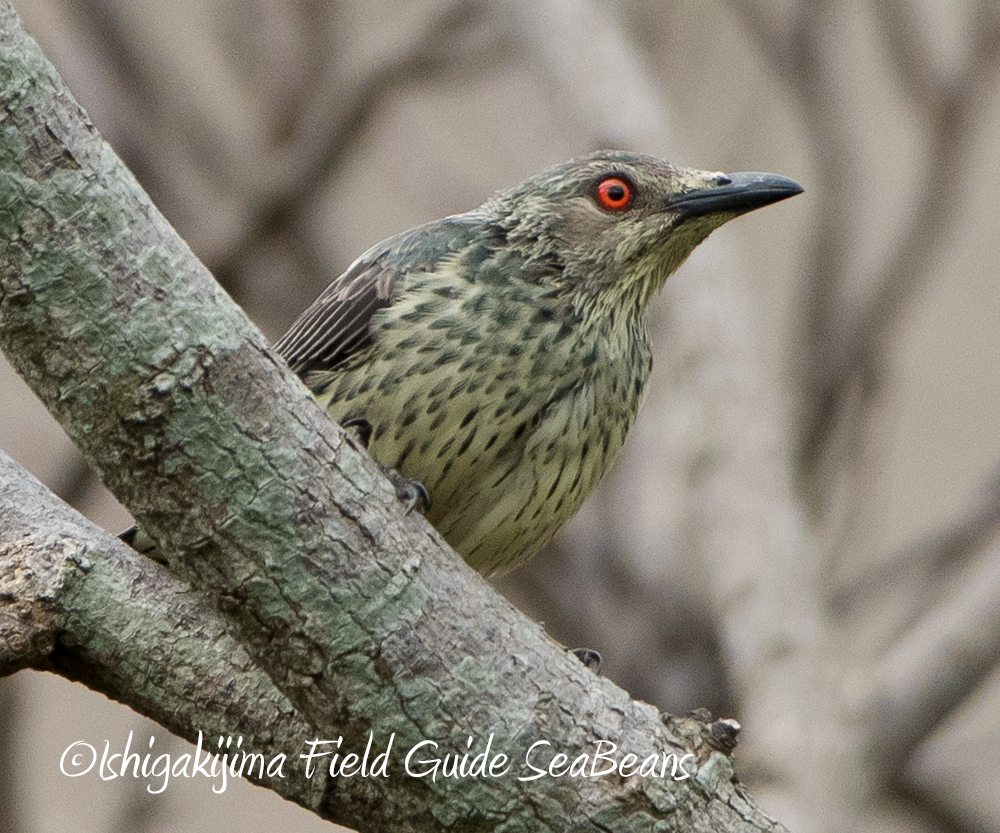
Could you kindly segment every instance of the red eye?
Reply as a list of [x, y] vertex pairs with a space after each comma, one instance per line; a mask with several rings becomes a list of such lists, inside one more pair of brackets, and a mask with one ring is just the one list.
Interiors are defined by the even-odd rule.
[[599, 183], [597, 190], [597, 197], [600, 205], [606, 209], [614, 211], [624, 210], [630, 206], [633, 196], [632, 186], [622, 178], [610, 177]]

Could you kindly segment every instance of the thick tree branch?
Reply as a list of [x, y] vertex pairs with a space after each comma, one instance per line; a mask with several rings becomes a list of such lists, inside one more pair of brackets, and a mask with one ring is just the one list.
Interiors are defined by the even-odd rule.
[[[48, 671], [79, 682], [146, 715], [174, 733], [195, 743], [200, 729], [212, 753], [219, 735], [243, 735], [246, 748], [269, 759], [282, 752], [296, 757], [316, 735], [229, 633], [206, 599], [75, 512], [0, 451], [0, 677], [26, 667]], [[286, 798], [324, 816], [323, 795], [330, 786], [323, 770], [308, 780], [295, 760], [285, 770], [286, 777], [259, 781]], [[337, 792], [352, 791], [364, 786], [355, 779], [338, 782]]]
[[[468, 737], [510, 755], [516, 770], [506, 777], [474, 779], [410, 778], [369, 779], [366, 798], [328, 793], [328, 816], [363, 831], [386, 829], [438, 830], [459, 820], [520, 830], [603, 830], [673, 824], [692, 830], [774, 829], [735, 783], [729, 761], [704, 743], [699, 724], [665, 717], [582, 668], [473, 574], [419, 517], [404, 518], [388, 484], [327, 417], [180, 241], [96, 132], [31, 40], [24, 37], [9, 2], [0, 4], [0, 100], [4, 107], [0, 151], [0, 347], [124, 503], [169, 555], [171, 569], [203, 591], [234, 625], [248, 651], [318, 734], [362, 742], [370, 730], [383, 745], [395, 732], [395, 748], [406, 750], [430, 738], [442, 754], [466, 752]], [[613, 778], [520, 780], [526, 748], [542, 739], [570, 757], [593, 752], [599, 738], [639, 755], [694, 752], [701, 768], [691, 779]]]

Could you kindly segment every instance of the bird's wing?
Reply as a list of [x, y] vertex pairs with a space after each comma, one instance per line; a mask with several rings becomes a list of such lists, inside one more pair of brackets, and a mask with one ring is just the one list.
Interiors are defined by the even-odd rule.
[[374, 338], [370, 324], [377, 310], [391, 306], [407, 289], [407, 275], [434, 270], [439, 263], [466, 248], [480, 235], [488, 240], [493, 232], [480, 214], [470, 213], [446, 218], [402, 233], [379, 243], [360, 257], [307, 308], [275, 346], [293, 371], [303, 377], [310, 372], [334, 369], [372, 345]]

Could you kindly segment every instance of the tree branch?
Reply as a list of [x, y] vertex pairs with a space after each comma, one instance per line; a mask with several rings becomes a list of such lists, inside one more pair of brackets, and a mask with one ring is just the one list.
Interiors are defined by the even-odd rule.
[[[242, 734], [248, 749], [270, 758], [280, 753], [304, 751], [316, 732], [296, 715], [290, 704], [229, 633], [205, 598], [76, 513], [7, 456], [0, 451], [0, 677], [24, 668], [49, 671], [80, 683], [134, 709], [193, 743], [202, 730], [214, 751], [216, 736]], [[300, 766], [290, 766], [284, 779], [252, 779], [322, 816], [325, 790], [353, 793], [361, 784], [347, 779], [330, 785], [323, 770], [307, 781]]]

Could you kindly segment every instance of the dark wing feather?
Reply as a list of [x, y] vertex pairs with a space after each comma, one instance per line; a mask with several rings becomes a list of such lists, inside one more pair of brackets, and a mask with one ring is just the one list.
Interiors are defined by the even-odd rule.
[[377, 256], [372, 259], [361, 258], [327, 288], [303, 313], [275, 346], [293, 371], [301, 376], [311, 371], [331, 369], [372, 343], [370, 321], [376, 311], [391, 304], [393, 291], [398, 275], [386, 272], [379, 268], [382, 257]]
[[411, 230], [383, 241], [360, 257], [307, 308], [275, 346], [293, 371], [303, 377], [308, 373], [336, 368], [372, 345], [374, 338], [370, 324], [376, 312], [393, 304], [406, 288], [406, 276], [418, 272], [432, 271], [441, 260], [463, 249], [481, 232], [489, 239], [492, 230], [482, 214], [471, 213], [447, 218]]

